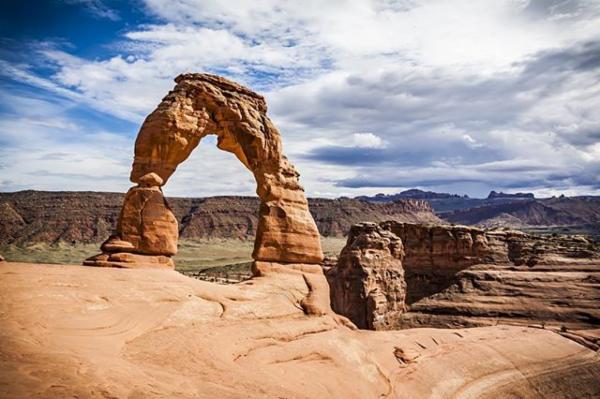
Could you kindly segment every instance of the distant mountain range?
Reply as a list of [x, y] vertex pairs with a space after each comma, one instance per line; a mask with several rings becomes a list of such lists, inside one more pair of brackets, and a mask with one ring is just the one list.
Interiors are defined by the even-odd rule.
[[535, 197], [533, 193], [523, 193], [519, 192], [519, 193], [510, 194], [502, 192], [491, 191], [488, 196], [487, 199], [534, 199]]
[[439, 193], [430, 191], [425, 191], [417, 189], [411, 189], [396, 194], [392, 194], [388, 195], [381, 193], [371, 197], [367, 196], [359, 196], [355, 198], [372, 202], [389, 202], [398, 200], [403, 199], [421, 199], [425, 200], [438, 199], [453, 199], [457, 198], [470, 199], [466, 194], [461, 196], [456, 194], [443, 193]]
[[[445, 193], [438, 193], [413, 189], [393, 195], [378, 195], [371, 197], [328, 199], [309, 199], [310, 210], [323, 236], [345, 236], [352, 224], [365, 221], [397, 220], [403, 222], [428, 223], [449, 223], [471, 225], [483, 227], [509, 227], [523, 229], [563, 228], [567, 230], [589, 232], [600, 234], [600, 197], [588, 196], [537, 199], [528, 193], [512, 194], [492, 193], [484, 199]], [[0, 193], [0, 244], [16, 244], [21, 245], [38, 242], [55, 243], [61, 241], [79, 243], [99, 242], [107, 238], [115, 227], [124, 195], [119, 193], [22, 191], [13, 193]], [[185, 238], [235, 238], [246, 239], [254, 236], [257, 222], [258, 197], [219, 196], [203, 198], [168, 198], [168, 202], [180, 222], [180, 237]]]
[[510, 194], [492, 191], [487, 198], [471, 198], [465, 195], [442, 193], [414, 189], [391, 195], [379, 194], [371, 197], [359, 196], [360, 200], [382, 203], [400, 198], [405, 199], [416, 198], [427, 201], [441, 218], [451, 223], [489, 227], [511, 227], [515, 228], [577, 226], [581, 227], [585, 230], [595, 230], [600, 231], [600, 196], [590, 196], [537, 198], [531, 193], [522, 193]]

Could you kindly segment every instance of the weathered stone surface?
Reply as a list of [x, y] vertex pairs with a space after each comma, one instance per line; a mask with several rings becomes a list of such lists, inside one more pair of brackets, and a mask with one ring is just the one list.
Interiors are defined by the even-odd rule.
[[[0, 313], [3, 317], [0, 332], [0, 395], [3, 399], [42, 398], [228, 398], [345, 398], [524, 398], [533, 399], [596, 398], [600, 393], [600, 358], [596, 352], [549, 330], [511, 326], [458, 329], [417, 329], [397, 331], [355, 331], [339, 323], [330, 316], [306, 317], [302, 302], [311, 294], [301, 274], [288, 272], [289, 265], [274, 266], [287, 270], [238, 284], [226, 286], [195, 280], [169, 270], [99, 270], [74, 266], [18, 264], [6, 262], [0, 268]], [[598, 337], [598, 331], [587, 330], [576, 336]]]
[[178, 225], [175, 217], [169, 208], [160, 189], [156, 187], [136, 187], [129, 190], [124, 203], [117, 227], [120, 239], [133, 245], [136, 252], [149, 255], [174, 255], [177, 251]]
[[153, 172], [144, 175], [138, 179], [138, 183], [143, 187], [153, 187], [162, 186], [163, 184], [163, 180], [160, 176]]
[[337, 266], [327, 271], [327, 277], [331, 286], [331, 299], [333, 309], [352, 320], [359, 328], [376, 329], [388, 329], [394, 325], [396, 315], [405, 311], [405, 288], [404, 273], [401, 262], [404, 255], [402, 242], [396, 235], [374, 223], [364, 223], [355, 226], [350, 230], [347, 243], [341, 253], [337, 262]]
[[497, 230], [487, 231], [478, 228], [463, 226], [426, 225], [394, 222], [383, 222], [381, 226], [397, 235], [402, 240], [405, 250], [403, 265], [408, 286], [407, 291], [407, 303], [410, 304], [420, 299], [441, 291], [454, 283], [456, 273], [469, 267], [482, 264], [520, 267], [531, 272], [533, 266], [556, 265], [576, 265], [580, 263], [600, 262], [600, 251], [583, 237], [542, 237], [509, 230]]
[[457, 272], [471, 265], [483, 263], [509, 263], [507, 248], [504, 240], [506, 232], [499, 236], [486, 234], [484, 230], [463, 226], [452, 226], [409, 224], [390, 221], [382, 223], [381, 227], [390, 231], [401, 239], [405, 248], [405, 255], [403, 262], [406, 280], [410, 283], [407, 289], [407, 303], [409, 304], [421, 298], [440, 291], [448, 286]]
[[[504, 323], [527, 325], [533, 324], [547, 327], [590, 328], [600, 323], [600, 249], [582, 237], [541, 237], [514, 231], [489, 231], [463, 226], [434, 226], [389, 222], [377, 224], [360, 224], [354, 227], [352, 235], [370, 237], [374, 231], [392, 241], [399, 240], [404, 244], [404, 259], [388, 259], [388, 263], [403, 269], [403, 276], [406, 283], [406, 312], [402, 313], [400, 303], [387, 317], [389, 323], [375, 324], [367, 328], [449, 327], [489, 325]], [[349, 248], [355, 253], [372, 248], [372, 240], [349, 241], [347, 247], [343, 249], [337, 264], [326, 272], [331, 286], [332, 304], [334, 310], [353, 319], [371, 312], [368, 296], [354, 296], [352, 300], [348, 299], [348, 287], [358, 287], [371, 281], [367, 273], [343, 273], [349, 267], [343, 255]], [[379, 284], [379, 288], [386, 294], [385, 285]], [[355, 267], [365, 261], [356, 259]]]
[[[164, 201], [159, 186], [165, 184], [181, 162], [185, 160], [207, 134], [218, 135], [218, 148], [233, 153], [254, 175], [260, 200], [255, 246], [253, 256], [256, 261], [290, 263], [320, 263], [323, 259], [317, 227], [309, 211], [303, 189], [298, 180], [299, 174], [283, 154], [280, 134], [267, 116], [267, 107], [263, 97], [236, 83], [217, 76], [205, 74], [184, 74], [176, 78], [177, 85], [163, 100], [156, 110], [146, 118], [136, 140], [131, 180], [139, 186], [132, 188], [126, 197], [115, 236], [102, 246], [104, 251], [117, 250], [148, 255], [172, 255], [176, 252], [177, 228], [176, 221]], [[131, 249], [122, 241], [133, 245]]]
[[124, 202], [119, 218], [115, 234], [102, 244], [101, 248], [103, 253], [85, 260], [83, 265], [139, 268], [174, 267], [174, 263], [169, 257], [177, 253], [178, 225], [177, 220], [168, 205], [159, 186], [163, 181], [156, 173], [148, 173], [140, 178], [140, 184], [130, 189], [125, 197]]
[[319, 263], [323, 258], [317, 228], [309, 212], [304, 192], [298, 181], [299, 174], [283, 154], [280, 134], [266, 115], [267, 107], [263, 97], [238, 84], [216, 76], [204, 74], [187, 74], [178, 76], [176, 88], [167, 95], [157, 109], [146, 120], [137, 138], [131, 180], [135, 182], [143, 175], [150, 172], [156, 172], [166, 183], [179, 164], [185, 160], [204, 136], [215, 133], [218, 137], [218, 148], [232, 153], [253, 173], [257, 183], [257, 194], [261, 200], [254, 256], [257, 261]]
[[84, 261], [84, 265], [88, 266], [109, 267], [144, 269], [160, 269], [165, 268], [170, 269], [174, 269], [174, 262], [169, 256], [159, 255], [145, 255], [128, 252], [115, 252], [113, 253], [102, 253], [89, 258]]
[[320, 265], [312, 264], [284, 264], [272, 262], [254, 261], [252, 267], [252, 272], [255, 278], [265, 277], [268, 278], [279, 277], [286, 275], [302, 279], [308, 291], [307, 295], [300, 300], [299, 304], [307, 315], [332, 317], [338, 323], [352, 329], [357, 329], [348, 319], [333, 312], [330, 302], [330, 292], [329, 285]]
[[472, 266], [456, 273], [447, 288], [418, 300], [407, 306], [408, 311], [399, 318], [397, 328], [430, 327], [444, 328], [451, 327], [468, 327], [504, 324], [536, 326], [557, 330], [563, 328], [571, 330], [597, 328], [600, 324], [600, 259], [595, 265], [573, 264], [562, 264], [543, 266], [537, 265], [532, 267], [522, 266], [489, 264]]

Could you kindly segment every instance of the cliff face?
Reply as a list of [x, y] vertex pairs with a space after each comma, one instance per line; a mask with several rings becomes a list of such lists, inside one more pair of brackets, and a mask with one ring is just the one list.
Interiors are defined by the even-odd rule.
[[404, 253], [402, 242], [396, 235], [374, 223], [364, 224], [353, 226], [348, 236], [348, 241], [341, 253], [336, 267], [328, 271], [328, 279], [330, 283], [332, 307], [338, 312], [351, 319], [359, 328], [368, 329], [388, 329], [394, 325], [394, 318], [405, 311], [405, 302], [406, 286], [402, 264]]
[[99, 242], [115, 228], [124, 194], [84, 192], [76, 193], [24, 191], [13, 193], [0, 193], [0, 244], [25, 244], [37, 242], [44, 242], [51, 243], [61, 240], [69, 242]]
[[[600, 322], [600, 248], [582, 237], [541, 237], [513, 231], [496, 231], [486, 232], [480, 229], [461, 226], [432, 226], [401, 223], [391, 221], [378, 224], [366, 223], [355, 226], [336, 266], [326, 272], [332, 288], [332, 302], [335, 310], [354, 320], [355, 314], [370, 313], [368, 290], [362, 298], [354, 296], [350, 305], [350, 300], [340, 288], [348, 281], [355, 286], [359, 285], [357, 279], [339, 272], [348, 269], [344, 254], [350, 250], [354, 252], [369, 250], [374, 240], [351, 241], [352, 236], [369, 237], [374, 230], [389, 240], [399, 240], [403, 243], [404, 256], [386, 263], [394, 272], [387, 274], [399, 285], [402, 274], [406, 288], [405, 298], [395, 295], [400, 302], [387, 306], [394, 309], [408, 309], [404, 313], [396, 311], [388, 318], [394, 322], [372, 326], [376, 328], [427, 327], [488, 325], [503, 322], [522, 324], [545, 324], [557, 326], [582, 327], [597, 326]], [[369, 263], [358, 257], [354, 260], [354, 270], [369, 269]], [[392, 297], [395, 291], [387, 292], [390, 281], [372, 288]], [[354, 314], [343, 313], [349, 308], [354, 308]], [[363, 274], [363, 281], [368, 282], [367, 274]]]
[[[105, 239], [115, 227], [125, 194], [93, 192], [55, 192], [23, 191], [14, 193], [0, 193], [0, 244], [26, 244], [36, 242], [53, 243], [59, 241], [82, 243], [96, 243]], [[259, 201], [257, 197], [224, 196], [203, 198], [166, 198], [178, 221], [180, 238], [252, 238], [257, 230]], [[390, 219], [408, 222], [435, 223], [440, 222], [426, 202], [415, 200], [406, 200], [382, 204], [377, 204], [351, 199], [309, 199], [309, 208], [323, 236], [344, 236], [353, 224], [366, 220], [381, 221]]]
[[428, 203], [421, 200], [401, 200], [389, 203], [376, 204], [359, 200], [342, 198], [333, 200], [325, 199], [309, 199], [309, 206], [317, 224], [320, 232], [324, 236], [343, 236], [347, 235], [352, 225], [365, 221], [379, 222], [392, 219], [400, 222], [423, 223], [441, 223], [440, 219], [436, 216]]

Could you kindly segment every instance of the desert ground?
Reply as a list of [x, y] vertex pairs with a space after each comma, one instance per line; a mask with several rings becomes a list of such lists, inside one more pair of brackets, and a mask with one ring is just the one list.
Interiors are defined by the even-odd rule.
[[[307, 316], [298, 304], [308, 293], [301, 275], [291, 273], [257, 278], [235, 285], [219, 285], [197, 280], [169, 270], [135, 270], [5, 262], [0, 267], [1, 351], [0, 396], [7, 398], [39, 397], [44, 398], [86, 397], [109, 398], [235, 398], [242, 397], [317, 398], [334, 397], [357, 398], [509, 398], [592, 398], [600, 395], [600, 358], [597, 353], [551, 331], [533, 328], [502, 326], [467, 329], [415, 329], [400, 331], [364, 331], [352, 329], [332, 315]], [[587, 332], [599, 336], [599, 330]]]
[[[254, 240], [226, 239], [181, 239], [178, 244], [178, 252], [174, 258], [177, 271], [189, 274], [214, 268], [221, 268], [218, 270], [236, 270], [236, 265], [243, 265], [244, 270], [249, 271], [249, 265], [252, 261], [251, 255], [254, 244]], [[98, 252], [99, 243], [88, 244], [59, 242], [55, 244], [37, 242], [24, 245], [0, 245], [0, 253], [9, 261], [28, 263], [65, 264], [80, 265], [82, 260], [91, 256]], [[345, 237], [321, 237], [321, 245], [326, 256], [337, 256], [347, 241]]]

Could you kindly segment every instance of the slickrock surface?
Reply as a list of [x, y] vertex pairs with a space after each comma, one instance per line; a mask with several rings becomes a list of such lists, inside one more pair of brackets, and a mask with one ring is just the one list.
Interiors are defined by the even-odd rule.
[[[374, 262], [365, 257], [355, 259], [351, 265], [356, 272], [352, 274], [344, 272], [349, 266], [342, 255], [336, 266], [326, 272], [331, 285], [332, 304], [335, 310], [360, 324], [360, 314], [373, 314], [369, 290], [374, 290], [378, 297], [396, 298], [397, 303], [385, 305], [394, 310], [384, 317], [386, 323], [373, 324], [372, 328], [445, 327], [488, 325], [504, 323], [578, 329], [593, 328], [600, 326], [600, 249], [582, 237], [539, 237], [514, 231], [489, 231], [463, 226], [433, 226], [388, 222], [378, 224], [365, 223], [354, 226], [343, 254], [349, 250], [370, 252], [381, 259], [377, 265], [383, 264], [395, 269], [391, 272], [378, 265], [378, 273], [386, 273], [390, 282], [371, 284], [370, 271]], [[389, 242], [402, 241], [405, 256], [390, 263], [389, 255], [370, 250], [382, 240]], [[362, 284], [369, 288], [363, 296], [349, 296], [343, 287]], [[403, 274], [406, 284], [406, 300], [397, 294], [397, 287]], [[355, 236], [363, 237], [358, 243], [351, 239]], [[407, 313], [399, 311], [406, 304]]]
[[457, 330], [419, 329], [399, 331], [365, 331], [349, 329], [332, 316], [305, 316], [301, 303], [310, 295], [306, 281], [299, 274], [277, 273], [276, 277], [259, 277], [238, 285], [222, 286], [191, 279], [169, 270], [104, 269], [69, 266], [18, 264], [8, 262], [0, 265], [0, 398], [116, 397], [121, 398], [277, 398], [483, 398], [519, 397], [524, 398], [591, 398], [600, 396], [600, 360], [597, 353], [548, 330], [502, 326]]
[[[0, 244], [26, 245], [39, 242], [54, 243], [61, 241], [69, 243], [99, 243], [105, 240], [115, 228], [124, 200], [124, 194], [96, 192], [48, 192], [27, 190], [13, 193], [0, 193]], [[253, 239], [257, 229], [259, 201], [258, 197], [219, 196], [203, 198], [181, 198], [167, 197], [167, 202], [178, 221], [180, 238], [191, 239], [218, 239], [222, 238]], [[417, 223], [441, 223], [427, 202], [415, 200], [403, 200], [378, 204], [347, 198], [337, 199], [308, 198], [309, 208], [322, 236], [345, 236], [352, 225], [366, 220], [378, 222], [388, 220]]]

